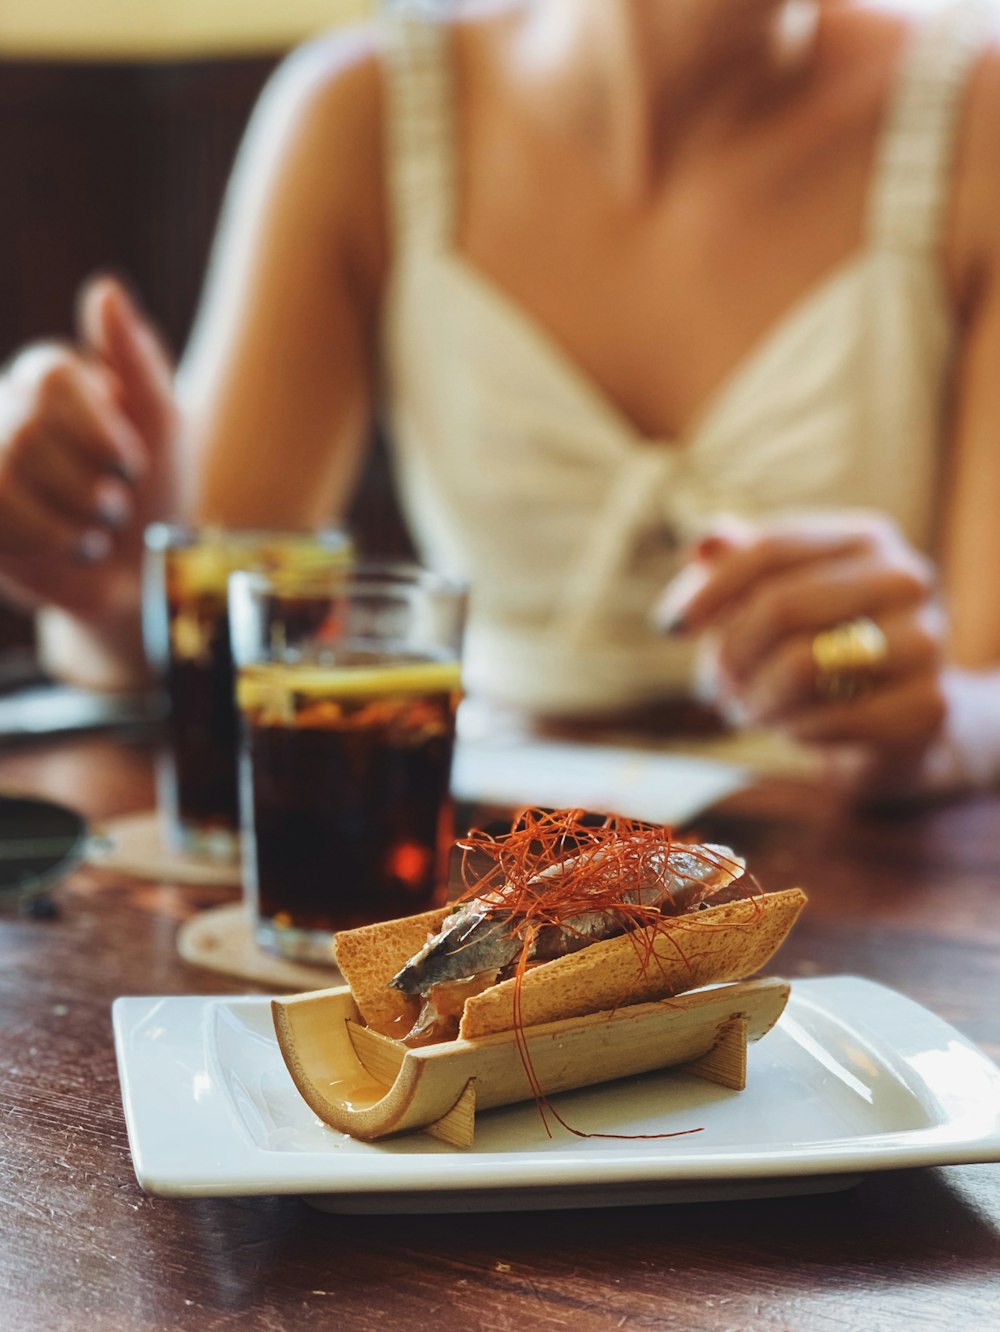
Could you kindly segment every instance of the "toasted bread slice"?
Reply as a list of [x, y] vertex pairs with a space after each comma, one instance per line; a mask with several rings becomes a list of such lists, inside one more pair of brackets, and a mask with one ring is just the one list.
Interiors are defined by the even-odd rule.
[[[649, 928], [592, 944], [576, 953], [529, 968], [521, 981], [518, 1014], [515, 1019], [516, 980], [506, 980], [466, 1000], [460, 1025], [459, 1038], [473, 1039], [514, 1029], [516, 1022], [526, 1027], [669, 997], [707, 984], [742, 979], [759, 970], [781, 945], [807, 899], [799, 888], [740, 900], [666, 919], [661, 928]], [[388, 982], [441, 926], [452, 908], [446, 908], [337, 934], [335, 942], [336, 958], [365, 1022], [376, 1030], [398, 1033], [417, 1016], [418, 1001], [393, 989]]]
[[[525, 1027], [665, 998], [711, 983], [743, 979], [760, 969], [777, 950], [794, 923], [806, 900], [803, 892], [795, 889], [734, 901], [671, 918], [661, 927], [649, 928], [591, 944], [577, 952], [527, 970], [521, 982], [518, 1021]], [[466, 1000], [459, 1032], [461, 1038], [474, 1039], [514, 1028], [516, 980], [510, 979]]]
[[415, 1020], [419, 1007], [419, 1001], [392, 988], [388, 982], [424, 944], [429, 936], [438, 932], [446, 918], [454, 908], [448, 906], [415, 915], [337, 933], [334, 939], [335, 958], [366, 1024], [377, 1031], [397, 1032], [403, 1019]]

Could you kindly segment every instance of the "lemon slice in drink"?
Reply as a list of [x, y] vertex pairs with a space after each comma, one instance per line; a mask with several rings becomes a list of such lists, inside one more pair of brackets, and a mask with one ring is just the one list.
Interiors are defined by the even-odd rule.
[[347, 538], [316, 539], [308, 534], [269, 538], [265, 535], [220, 532], [215, 538], [208, 536], [194, 546], [176, 548], [170, 556], [184, 595], [212, 595], [225, 597], [229, 575], [239, 570], [258, 570], [279, 578], [286, 578], [292, 587], [297, 579], [347, 572], [352, 558], [352, 549]]
[[179, 585], [179, 593], [185, 597], [212, 595], [224, 598], [226, 591], [228, 578], [234, 567], [233, 557], [220, 546], [204, 544], [175, 550], [170, 555], [174, 576]]
[[293, 696], [301, 700], [343, 700], [456, 692], [460, 687], [460, 668], [458, 662], [405, 661], [384, 663], [334, 666], [292, 666], [275, 664], [248, 667], [241, 671], [237, 686], [237, 699], [241, 710], [250, 711], [266, 708], [269, 712], [291, 717]]

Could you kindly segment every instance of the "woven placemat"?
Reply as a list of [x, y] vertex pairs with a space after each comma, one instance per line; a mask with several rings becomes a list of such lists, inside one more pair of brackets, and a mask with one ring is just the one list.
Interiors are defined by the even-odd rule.
[[165, 882], [239, 887], [241, 882], [240, 866], [176, 852], [164, 845], [157, 811], [145, 811], [111, 820], [93, 828], [86, 860], [101, 868]]
[[182, 926], [177, 935], [178, 952], [185, 961], [218, 973], [252, 981], [267, 988], [297, 991], [315, 990], [343, 983], [343, 976], [331, 962], [330, 968], [300, 964], [263, 952], [254, 941], [250, 916], [243, 902], [203, 911]]

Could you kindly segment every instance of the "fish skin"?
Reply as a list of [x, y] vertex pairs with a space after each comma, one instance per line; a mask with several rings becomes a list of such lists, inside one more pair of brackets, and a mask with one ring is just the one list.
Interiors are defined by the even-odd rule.
[[510, 918], [485, 913], [477, 899], [472, 899], [447, 919], [441, 930], [429, 939], [420, 951], [412, 957], [389, 983], [393, 988], [410, 995], [425, 994], [430, 987], [441, 983], [463, 980], [487, 970], [497, 971], [510, 963], [520, 951], [521, 941], [509, 926]]
[[[511, 912], [504, 916], [486, 907], [482, 898], [474, 898], [461, 905], [388, 984], [408, 995], [425, 995], [434, 985], [463, 980], [487, 971], [498, 972], [515, 960], [523, 945]], [[659, 908], [663, 915], [678, 915], [690, 909], [739, 877], [745, 862], [727, 847], [706, 843], [693, 854], [684, 847], [670, 847], [667, 877], [659, 869], [638, 886], [623, 892], [621, 901]], [[582, 912], [559, 925], [542, 926], [528, 951], [530, 960], [550, 960], [576, 951], [596, 941], [628, 932], [628, 918], [614, 910]], [[554, 875], [562, 866], [551, 866], [537, 878]]]

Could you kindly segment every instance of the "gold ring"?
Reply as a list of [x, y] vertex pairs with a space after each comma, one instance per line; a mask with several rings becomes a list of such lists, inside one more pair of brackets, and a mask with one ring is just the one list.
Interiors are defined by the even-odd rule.
[[888, 649], [886, 636], [876, 623], [868, 617], [858, 617], [816, 634], [812, 643], [812, 655], [816, 670], [816, 689], [819, 694], [827, 699], [852, 700], [863, 696], [871, 691], [879, 669], [886, 660]]

